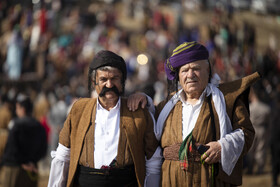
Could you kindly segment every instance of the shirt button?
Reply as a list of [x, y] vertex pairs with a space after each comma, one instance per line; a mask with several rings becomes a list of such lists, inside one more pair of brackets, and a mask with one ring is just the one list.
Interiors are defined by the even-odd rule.
[[108, 135], [109, 135], [109, 132], [105, 133]]

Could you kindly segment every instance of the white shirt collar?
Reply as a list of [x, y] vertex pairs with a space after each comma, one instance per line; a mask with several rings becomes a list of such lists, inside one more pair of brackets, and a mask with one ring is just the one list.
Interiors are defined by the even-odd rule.
[[[120, 108], [121, 100], [120, 98], [122, 97], [119, 97], [118, 102], [116, 104], [110, 111], [118, 110]], [[98, 97], [97, 100], [97, 110], [108, 110], [104, 108], [100, 103]]]
[[[184, 104], [187, 105], [191, 105], [188, 101], [187, 102], [185, 96], [184, 91], [182, 91], [179, 96], [180, 101]], [[204, 101], [204, 99], [206, 92], [206, 87], [199, 98], [198, 102], [193, 106], [201, 105], [200, 104]]]

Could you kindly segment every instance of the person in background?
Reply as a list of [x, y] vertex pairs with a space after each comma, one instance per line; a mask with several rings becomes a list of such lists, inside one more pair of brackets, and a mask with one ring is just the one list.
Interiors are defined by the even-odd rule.
[[49, 124], [50, 128], [50, 150], [55, 150], [58, 144], [59, 134], [63, 126], [63, 124], [67, 116], [67, 112], [68, 108], [66, 103], [64, 94], [60, 89], [56, 89], [56, 93], [57, 99], [52, 105], [47, 115], [47, 120]]
[[43, 90], [42, 92], [38, 93], [37, 97], [34, 99], [33, 116], [36, 120], [37, 119], [44, 128], [46, 132], [47, 138], [47, 143], [48, 147], [47, 150], [47, 154], [38, 164], [40, 171], [39, 171], [41, 175], [48, 175], [49, 173], [51, 159], [50, 152], [50, 126], [47, 119], [47, 115], [50, 109], [50, 105], [48, 100], [47, 99], [46, 94]]
[[118, 55], [110, 51], [103, 50], [98, 52], [89, 66], [88, 77], [88, 87], [91, 96], [93, 86], [98, 96], [97, 98], [86, 98], [80, 99], [74, 103], [61, 131], [59, 137], [59, 145], [52, 161], [48, 186], [50, 187], [57, 186], [61, 187], [68, 186], [145, 186], [159, 186], [161, 163], [161, 157], [156, 158], [152, 156], [158, 151], [158, 142], [156, 139], [153, 128], [153, 119], [147, 109], [140, 109], [134, 112], [129, 111], [126, 104], [127, 100], [123, 97], [127, 73], [125, 61]]
[[3, 154], [7, 140], [8, 134], [8, 125], [12, 118], [12, 103], [6, 94], [1, 96], [0, 114], [0, 164], [1, 162], [1, 158]]
[[22, 66], [23, 58], [22, 60], [23, 52], [23, 48], [24, 44], [21, 31], [19, 25], [15, 25], [14, 29], [13, 30], [12, 35], [9, 41], [7, 48], [8, 48], [7, 53], [7, 55], [5, 67], [6, 72], [10, 80], [19, 80], [20, 77], [22, 72]]
[[18, 118], [14, 120], [11, 126], [8, 137], [7, 142], [2, 159], [2, 164], [3, 166], [1, 184], [4, 187], [36, 187], [38, 182], [38, 170], [37, 165], [38, 161], [44, 157], [46, 153], [47, 147], [47, 140], [46, 133], [44, 128], [36, 119], [31, 116], [33, 107], [30, 98], [25, 95], [19, 94], [16, 100], [16, 114]]
[[2, 174], [2, 166], [1, 162], [2, 158], [5, 148], [8, 137], [9, 132], [8, 127], [8, 125], [11, 120], [13, 115], [12, 112], [12, 102], [10, 98], [9, 98], [7, 94], [3, 94], [2, 96], [1, 94], [0, 112], [0, 187], [2, 184], [2, 180], [1, 182]]
[[253, 87], [251, 90], [249, 97], [250, 102], [249, 106], [250, 112], [250, 118], [252, 122], [253, 126], [255, 130], [255, 137], [251, 148], [246, 157], [247, 165], [248, 169], [247, 173], [249, 174], [253, 174], [254, 172], [254, 167], [256, 167], [256, 173], [258, 174], [262, 174], [265, 166], [266, 161], [266, 157], [268, 149], [267, 150], [268, 144], [268, 139], [263, 137], [269, 137], [269, 130], [271, 119], [271, 110], [269, 106], [260, 100], [259, 96], [258, 95], [258, 90], [257, 90]]
[[[157, 121], [155, 131], [156, 136], [163, 150], [164, 161], [162, 167], [162, 186], [236, 186], [242, 184], [242, 165], [243, 157], [248, 151], [254, 139], [254, 129], [249, 117], [248, 96], [250, 86], [260, 78], [259, 74], [255, 73], [242, 79], [227, 83], [219, 84], [219, 78], [217, 74], [212, 75], [208, 50], [202, 45], [194, 41], [192, 42], [185, 42], [174, 49], [172, 55], [168, 58], [164, 64], [167, 77], [169, 81], [169, 85], [175, 87], [177, 93], [169, 94], [168, 98], [160, 103], [156, 108]], [[147, 101], [146, 96], [141, 93], [137, 93], [129, 99], [128, 106], [132, 111], [139, 107], [139, 103], [143, 107]], [[152, 100], [148, 98], [150, 107], [152, 104]], [[178, 90], [178, 82], [182, 89]]]
[[271, 157], [272, 177], [272, 185], [275, 187], [279, 185], [278, 180], [280, 172], [280, 156], [279, 158], [280, 152], [280, 108], [280, 93], [278, 92], [272, 112], [272, 121], [270, 131], [270, 145]]

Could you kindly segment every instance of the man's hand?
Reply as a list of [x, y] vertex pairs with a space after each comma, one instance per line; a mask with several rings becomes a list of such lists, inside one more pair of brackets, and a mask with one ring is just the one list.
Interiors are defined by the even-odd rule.
[[146, 95], [145, 94], [141, 92], [138, 92], [133, 94], [128, 97], [127, 107], [128, 107], [130, 111], [134, 111], [137, 110], [141, 102], [141, 107], [144, 108], [146, 107], [144, 106], [146, 106], [148, 102], [147, 101]]
[[210, 146], [210, 147], [202, 156], [202, 160], [205, 160], [206, 163], [211, 164], [219, 162], [221, 159], [221, 146], [219, 142], [215, 141], [213, 142], [208, 142], [210, 143], [206, 144], [206, 146]]
[[32, 172], [38, 173], [38, 169], [37, 168], [33, 163], [29, 162], [30, 163], [22, 164], [21, 163], [22, 168], [27, 171]]

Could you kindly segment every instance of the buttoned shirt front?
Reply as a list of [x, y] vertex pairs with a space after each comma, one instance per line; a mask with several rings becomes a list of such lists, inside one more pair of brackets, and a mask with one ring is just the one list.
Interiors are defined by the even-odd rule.
[[97, 104], [95, 122], [94, 148], [94, 167], [98, 169], [100, 169], [103, 165], [108, 166], [109, 166], [112, 161], [116, 158], [117, 154], [119, 140], [120, 130], [119, 126], [120, 116], [120, 98], [118, 101], [114, 108], [113, 108], [109, 111], [102, 107], [100, 103], [97, 98]]
[[205, 94], [205, 90], [204, 90], [196, 104], [193, 105], [186, 101], [185, 97], [184, 92], [181, 92], [180, 97], [180, 99], [182, 103], [182, 131], [183, 141], [193, 129], [194, 128], [202, 106], [204, 99]]

